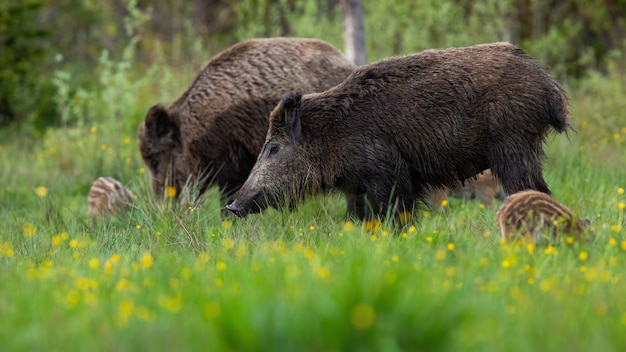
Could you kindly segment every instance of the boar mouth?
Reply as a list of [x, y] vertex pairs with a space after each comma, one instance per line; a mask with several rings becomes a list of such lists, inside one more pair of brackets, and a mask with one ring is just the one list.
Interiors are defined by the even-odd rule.
[[238, 217], [243, 218], [250, 214], [256, 213], [260, 213], [266, 206], [258, 203], [255, 201], [250, 202], [248, 205], [242, 205], [235, 199], [233, 202], [225, 206], [224, 209], [228, 210]]
[[290, 201], [284, 200], [283, 202], [279, 202], [276, 198], [262, 192], [260, 192], [251, 199], [242, 201], [241, 197], [236, 199], [232, 202], [224, 207], [223, 209], [228, 210], [238, 217], [243, 218], [250, 214], [259, 213], [266, 209], [268, 207], [279, 208], [286, 205], [289, 209], [293, 209], [296, 206]]

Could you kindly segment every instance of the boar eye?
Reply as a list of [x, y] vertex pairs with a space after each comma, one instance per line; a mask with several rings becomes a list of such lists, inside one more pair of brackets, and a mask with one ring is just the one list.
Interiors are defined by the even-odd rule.
[[272, 145], [270, 148], [268, 156], [270, 156], [278, 152], [279, 148], [277, 145]]

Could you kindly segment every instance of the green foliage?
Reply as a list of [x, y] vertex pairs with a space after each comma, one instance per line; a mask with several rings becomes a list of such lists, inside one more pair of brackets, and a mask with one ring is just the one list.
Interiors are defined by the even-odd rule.
[[18, 122], [29, 121], [37, 125], [42, 125], [56, 119], [58, 115], [53, 100], [55, 92], [52, 85], [46, 78], [52, 63], [50, 51], [46, 44], [53, 36], [49, 28], [41, 24], [40, 18], [45, 5], [45, 1], [36, 0], [6, 1], [0, 4], [0, 128], [12, 122]]

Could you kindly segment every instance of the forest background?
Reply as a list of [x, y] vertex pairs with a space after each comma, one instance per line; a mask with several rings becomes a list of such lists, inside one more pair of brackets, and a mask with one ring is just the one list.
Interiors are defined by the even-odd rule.
[[[339, 1], [249, 0], [139, 1], [113, 0], [104, 2], [68, 0], [3, 1], [0, 8], [0, 127], [28, 124], [36, 130], [91, 118], [88, 110], [68, 117], [67, 104], [83, 91], [99, 88], [98, 71], [104, 60], [127, 62], [130, 75], [141, 77], [160, 64], [182, 73], [186, 80], [216, 53], [235, 43], [252, 37], [285, 36], [316, 37], [343, 48], [341, 7]], [[604, 71], [616, 61], [623, 62], [624, 51], [626, 0], [578, 0], [552, 1], [488, 0], [484, 1], [456, 0], [447, 1], [425, 0], [413, 1], [391, 0], [386, 2], [368, 1], [363, 2], [366, 45], [369, 62], [389, 56], [411, 53], [429, 48], [459, 46], [496, 41], [508, 41], [519, 45], [551, 69], [558, 78], [569, 82], [586, 77], [592, 71]]]

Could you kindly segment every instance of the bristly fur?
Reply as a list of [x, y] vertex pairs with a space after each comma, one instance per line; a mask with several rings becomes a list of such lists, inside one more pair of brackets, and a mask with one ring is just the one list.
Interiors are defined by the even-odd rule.
[[306, 93], [322, 91], [338, 84], [351, 73], [355, 66], [338, 50], [328, 43], [314, 39], [292, 38], [263, 38], [249, 40], [235, 45], [215, 56], [198, 74], [187, 90], [176, 101], [165, 107], [157, 105], [151, 108], [138, 132], [139, 150], [150, 172], [153, 192], [160, 199], [166, 186], [174, 186], [179, 194], [187, 181], [192, 178], [193, 183], [198, 185], [200, 196], [210, 185], [218, 184], [224, 206], [244, 182], [255, 162], [266, 136], [269, 114], [279, 101], [284, 92], [295, 91]]
[[572, 236], [578, 239], [580, 238], [584, 230], [589, 225], [585, 221], [581, 220], [569, 209], [550, 196], [544, 193], [532, 190], [526, 190], [511, 195], [506, 198], [502, 206], [496, 213], [496, 219], [501, 232], [502, 238], [509, 240], [517, 236], [530, 235], [537, 244], [543, 237], [552, 240], [556, 239], [559, 233]]
[[[423, 200], [431, 189], [450, 188], [488, 168], [501, 182], [506, 193], [511, 194], [526, 189], [533, 189], [549, 194], [550, 190], [543, 176], [542, 162], [545, 158], [542, 145], [551, 131], [564, 132], [571, 124], [565, 91], [547, 71], [520, 49], [508, 43], [494, 43], [467, 47], [424, 51], [416, 54], [386, 59], [372, 64], [357, 67], [342, 83], [323, 92], [303, 95], [299, 103], [290, 110], [289, 116], [298, 117], [301, 128], [297, 146], [289, 129], [282, 121], [288, 104], [278, 105], [270, 116], [270, 124], [265, 145], [282, 152], [261, 154], [253, 170], [236, 198], [242, 214], [247, 213], [246, 206], [262, 209], [265, 205], [259, 195], [274, 190], [288, 191], [287, 185], [304, 184], [299, 194], [312, 194], [335, 188], [342, 191], [351, 199], [355, 199], [355, 214], [361, 218], [385, 216], [393, 206], [401, 212], [412, 210], [415, 200]], [[292, 94], [284, 103], [294, 101]]]
[[88, 211], [91, 217], [109, 215], [120, 215], [127, 211], [134, 202], [134, 196], [130, 190], [124, 186], [118, 181], [110, 177], [100, 177], [93, 182], [93, 183], [88, 194]]

